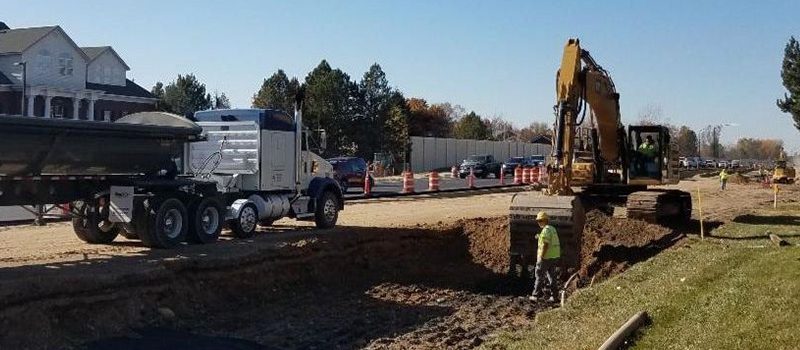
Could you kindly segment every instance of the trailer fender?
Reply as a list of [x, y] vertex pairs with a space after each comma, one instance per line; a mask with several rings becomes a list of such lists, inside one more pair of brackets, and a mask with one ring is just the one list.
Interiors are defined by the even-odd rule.
[[316, 203], [316, 200], [326, 191], [332, 191], [336, 196], [338, 200], [340, 210], [344, 209], [344, 202], [342, 193], [341, 189], [336, 181], [331, 178], [325, 177], [317, 177], [312, 180], [309, 185], [307, 193], [311, 198], [315, 199], [314, 201], [310, 201], [310, 203]]
[[253, 203], [259, 211], [259, 217], [262, 211], [257, 204], [252, 201], [248, 198], [246, 199], [237, 199], [231, 204], [229, 209], [226, 215], [226, 220], [230, 220], [237, 219], [239, 215], [239, 211], [248, 203]]

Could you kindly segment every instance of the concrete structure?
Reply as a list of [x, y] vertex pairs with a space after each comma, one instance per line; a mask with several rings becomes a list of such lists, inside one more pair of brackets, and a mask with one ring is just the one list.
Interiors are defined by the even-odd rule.
[[450, 167], [458, 164], [469, 155], [482, 154], [492, 154], [496, 160], [503, 162], [509, 157], [539, 155], [550, 155], [550, 145], [516, 142], [492, 141], [423, 137], [411, 136], [411, 155], [410, 159], [411, 169], [415, 172], [421, 172]]
[[156, 98], [146, 90], [125, 77], [130, 68], [111, 46], [92, 47], [80, 47], [58, 26], [11, 29], [0, 21], [0, 114], [15, 114], [36, 117], [111, 121], [130, 113], [155, 110]]

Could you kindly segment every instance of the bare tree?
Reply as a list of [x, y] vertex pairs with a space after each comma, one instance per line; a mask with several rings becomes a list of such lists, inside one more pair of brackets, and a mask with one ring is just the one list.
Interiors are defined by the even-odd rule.
[[667, 123], [669, 121], [664, 119], [664, 114], [663, 109], [660, 105], [651, 103], [645, 106], [639, 110], [638, 115], [638, 125], [662, 125]]

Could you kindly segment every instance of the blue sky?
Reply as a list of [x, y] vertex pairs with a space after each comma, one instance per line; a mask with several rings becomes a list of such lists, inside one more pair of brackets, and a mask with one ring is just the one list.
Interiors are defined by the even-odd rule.
[[647, 106], [660, 106], [667, 120], [699, 129], [709, 124], [738, 123], [722, 131], [725, 143], [744, 136], [783, 138], [791, 151], [800, 150], [800, 133], [792, 126], [791, 119], [775, 107], [775, 99], [784, 95], [779, 73], [784, 46], [790, 35], [800, 36], [800, 1], [385, 1], [148, 1], [61, 1], [3, 0], [0, 19], [13, 27], [60, 24], [80, 46], [112, 45], [132, 68], [128, 76], [149, 89], [157, 81], [170, 81], [179, 73], [195, 73], [211, 89], [226, 92], [235, 106], [246, 107], [263, 80], [279, 68], [301, 79], [323, 58], [358, 79], [374, 61], [380, 63], [392, 84], [410, 97], [422, 97], [431, 102], [450, 102], [487, 116], [499, 115], [521, 126], [533, 121], [551, 122], [554, 99], [554, 76], [566, 38], [579, 36], [583, 46], [611, 73], [619, 90], [624, 122], [633, 122]]

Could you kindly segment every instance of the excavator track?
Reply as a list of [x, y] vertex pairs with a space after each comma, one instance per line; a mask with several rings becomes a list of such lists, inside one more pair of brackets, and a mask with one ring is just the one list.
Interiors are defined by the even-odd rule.
[[691, 195], [687, 192], [676, 190], [646, 190], [634, 192], [628, 195], [626, 205], [627, 217], [652, 223], [665, 224], [677, 224], [686, 223], [691, 219], [692, 206]]
[[580, 198], [576, 196], [548, 196], [538, 193], [521, 193], [516, 195], [511, 199], [509, 228], [510, 234], [510, 255], [509, 274], [514, 277], [531, 278], [536, 261], [536, 235], [541, 231], [535, 219], [538, 211], [544, 211], [550, 216], [550, 224], [555, 227], [558, 233], [562, 252], [562, 262], [567, 265], [578, 260], [580, 241], [585, 221], [585, 212]]

